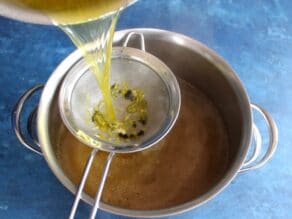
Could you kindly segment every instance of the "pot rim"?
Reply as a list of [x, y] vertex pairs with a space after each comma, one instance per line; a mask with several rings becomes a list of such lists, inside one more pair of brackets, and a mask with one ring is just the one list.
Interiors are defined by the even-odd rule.
[[[130, 32], [153, 33], [166, 36], [169, 36], [178, 43], [187, 46], [216, 66], [228, 80], [233, 89], [236, 93], [237, 97], [242, 99], [243, 104], [241, 105], [247, 106], [243, 113], [245, 114], [245, 118], [243, 126], [243, 136], [240, 145], [240, 150], [235, 161], [232, 166], [220, 181], [206, 193], [193, 200], [177, 206], [169, 208], [153, 210], [135, 210], [122, 208], [109, 205], [101, 202], [100, 209], [114, 214], [139, 218], [152, 218], [176, 215], [190, 210], [200, 206], [216, 196], [218, 194], [234, 179], [242, 165], [246, 157], [250, 145], [252, 129], [252, 117], [249, 98], [243, 85], [239, 78], [230, 66], [216, 53], [201, 43], [191, 38], [178, 33], [158, 29], [138, 28], [136, 29], [132, 29], [122, 30], [115, 33], [115, 39], [121, 39], [126, 33]], [[46, 84], [41, 97], [38, 112], [37, 125], [39, 140], [43, 154], [50, 168], [62, 184], [74, 194], [76, 191], [76, 187], [69, 179], [58, 164], [52, 149], [48, 131], [49, 125], [49, 119], [50, 107], [53, 101], [54, 93], [58, 87], [60, 82], [65, 74], [71, 67], [73, 63], [80, 59], [81, 55], [77, 50], [65, 58], [52, 74]], [[91, 197], [84, 193], [82, 193], [82, 199], [87, 203], [92, 205], [94, 201]]]

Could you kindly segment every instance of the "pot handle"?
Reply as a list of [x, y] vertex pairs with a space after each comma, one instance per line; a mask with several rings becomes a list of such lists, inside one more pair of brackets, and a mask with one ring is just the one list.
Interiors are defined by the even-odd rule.
[[259, 156], [261, 150], [262, 142], [262, 138], [260, 133], [259, 130], [255, 124], [253, 124], [253, 136], [255, 144], [253, 152], [250, 158], [246, 161], [244, 163], [242, 167], [239, 172], [243, 172], [260, 168], [261, 167], [272, 157], [277, 147], [278, 139], [278, 129], [276, 124], [274, 120], [270, 114], [265, 109], [260, 106], [256, 104], [251, 104], [251, 108], [256, 111], [260, 113], [264, 119], [268, 129], [269, 138], [268, 147], [266, 152], [263, 157], [259, 160], [257, 160]]
[[[97, 147], [91, 151], [91, 153], [88, 158], [87, 162], [83, 171], [82, 177], [75, 196], [75, 199], [70, 212], [69, 219], [74, 219], [75, 217], [78, 206], [81, 199], [82, 193], [84, 189], [91, 167], [95, 157], [98, 152], [98, 151]], [[112, 160], [115, 154], [115, 152], [111, 152], [108, 156], [104, 165], [101, 177], [95, 197], [95, 198], [94, 204], [91, 210], [90, 217], [90, 219], [92, 219], [96, 218], [97, 210], [98, 212], [101, 197], [103, 190], [107, 177], [110, 167]]]
[[11, 119], [12, 126], [17, 138], [20, 142], [22, 144], [27, 148], [32, 151], [42, 156], [42, 152], [40, 146], [34, 133], [33, 124], [36, 118], [37, 108], [37, 106], [30, 114], [27, 123], [27, 129], [29, 134], [31, 138], [31, 140], [26, 139], [21, 128], [20, 119], [20, 117], [22, 113], [24, 105], [29, 98], [37, 91], [43, 89], [44, 85], [37, 85], [27, 90], [19, 99], [13, 109]]

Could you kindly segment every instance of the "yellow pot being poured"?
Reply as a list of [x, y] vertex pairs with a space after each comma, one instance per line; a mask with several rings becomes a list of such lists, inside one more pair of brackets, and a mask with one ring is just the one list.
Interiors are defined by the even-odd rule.
[[26, 6], [33, 9], [41, 11], [49, 15], [54, 22], [59, 25], [66, 25], [71, 24], [84, 23], [89, 21], [94, 20], [104, 15], [109, 13], [113, 13], [122, 7], [128, 2], [125, 0], [65, 0], [52, 0], [48, 1], [38, 0], [13, 0], [14, 3]]

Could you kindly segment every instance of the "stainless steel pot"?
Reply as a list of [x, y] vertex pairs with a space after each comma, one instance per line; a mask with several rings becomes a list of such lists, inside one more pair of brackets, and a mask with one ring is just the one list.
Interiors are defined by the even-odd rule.
[[[203, 195], [195, 198], [191, 201], [171, 208], [151, 210], [135, 210], [119, 208], [101, 202], [101, 209], [115, 214], [133, 217], [159, 217], [177, 214], [191, 209], [197, 207], [211, 199], [225, 188], [239, 172], [255, 169], [264, 165], [272, 156], [276, 148], [278, 137], [277, 127], [269, 113], [259, 106], [250, 103], [246, 92], [241, 82], [233, 70], [228, 66], [224, 60], [211, 50], [197, 41], [182, 35], [176, 33], [154, 29], [132, 29], [120, 31], [115, 34], [114, 43], [115, 46], [121, 46], [129, 33], [134, 32], [144, 35], [146, 50], [160, 59], [171, 68], [172, 71], [179, 77], [187, 81], [200, 89], [212, 100], [220, 112], [226, 124], [229, 137], [230, 147], [230, 158], [227, 170], [223, 177], [218, 181], [216, 185]], [[16, 134], [22, 144], [39, 154], [43, 155], [51, 169], [63, 185], [73, 193], [76, 193], [76, 187], [65, 174], [56, 159], [55, 148], [59, 128], [62, 122], [58, 110], [57, 102], [59, 90], [63, 79], [66, 74], [82, 56], [78, 52], [74, 52], [63, 61], [53, 73], [44, 87], [41, 99], [39, 103], [37, 115], [37, 135], [39, 142], [35, 140], [35, 145], [31, 144], [24, 136], [20, 127], [20, 115], [24, 104], [29, 97], [37, 90], [41, 89], [43, 86], [39, 85], [28, 90], [20, 99], [15, 108], [12, 120]], [[267, 150], [263, 157], [259, 158], [261, 143], [261, 136], [257, 127], [253, 123], [251, 109], [258, 111], [263, 117], [266, 122], [269, 133], [269, 140]], [[82, 194], [82, 199], [88, 203], [93, 205], [93, 199], [86, 194]], [[28, 125], [32, 138], [35, 139], [31, 125], [34, 117], [32, 112], [30, 121]], [[139, 40], [135, 39], [128, 44], [133, 47], [139, 48]], [[254, 136], [254, 147], [251, 149], [252, 136]], [[247, 157], [248, 149], [252, 150], [251, 156]]]
[[[0, 15], [6, 17], [13, 19], [30, 23], [40, 24], [47, 25], [53, 25], [52, 20], [45, 14], [39, 11], [32, 9], [28, 8], [24, 6], [14, 4], [9, 0], [0, 0]], [[127, 0], [127, 3], [125, 7], [127, 7], [139, 0]]]

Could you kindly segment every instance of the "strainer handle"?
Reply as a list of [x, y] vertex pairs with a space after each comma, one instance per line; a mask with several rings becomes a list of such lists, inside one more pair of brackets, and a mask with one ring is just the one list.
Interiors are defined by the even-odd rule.
[[[75, 198], [73, 205], [70, 212], [69, 219], [74, 219], [77, 209], [79, 203], [83, 192], [86, 181], [92, 165], [94, 159], [98, 151], [98, 149], [93, 149], [90, 155], [89, 156], [85, 167], [83, 173]], [[108, 155], [108, 156], [107, 160], [106, 160], [99, 184], [98, 190], [97, 190], [95, 199], [93, 207], [90, 215], [90, 219], [94, 219], [96, 216], [97, 210], [99, 209], [101, 196], [105, 183], [111, 163], [113, 156], [114, 158], [115, 153], [113, 152]]]
[[43, 85], [37, 85], [27, 90], [19, 99], [13, 109], [12, 114], [11, 120], [12, 126], [17, 138], [25, 147], [34, 152], [42, 156], [42, 152], [38, 143], [34, 137], [33, 136], [30, 125], [31, 125], [33, 119], [35, 119], [35, 115], [37, 111], [37, 108], [34, 109], [30, 115], [28, 120], [28, 125], [27, 127], [33, 143], [26, 139], [21, 128], [20, 121], [20, 117], [22, 113], [24, 106], [26, 102], [36, 91], [40, 90], [45, 86]]
[[254, 150], [250, 158], [246, 161], [245, 162], [239, 172], [243, 172], [260, 168], [261, 167], [271, 158], [276, 150], [278, 141], [278, 129], [276, 124], [274, 120], [270, 114], [265, 109], [260, 106], [255, 104], [251, 104], [252, 109], [253, 109], [261, 114], [264, 119], [268, 129], [269, 137], [268, 147], [266, 152], [263, 157], [259, 160], [258, 159], [259, 154], [260, 154], [262, 144], [262, 140], [261, 135], [256, 125], [254, 123], [253, 126], [253, 136], [255, 141], [255, 145]]
[[135, 35], [140, 37], [140, 42], [141, 50], [145, 52], [146, 51], [145, 46], [145, 39], [143, 34], [141, 33], [134, 32], [130, 32], [127, 36], [126, 39], [123, 44], [123, 47], [127, 47], [129, 42], [134, 35], [135, 37]]
[[111, 163], [113, 156], [114, 158], [115, 153], [113, 152], [109, 154], [107, 159], [102, 173], [101, 178], [98, 189], [96, 195], [94, 204], [90, 215], [90, 219], [95, 219], [97, 211], [98, 210], [100, 205], [100, 201], [102, 193], [105, 183], [108, 173]]

